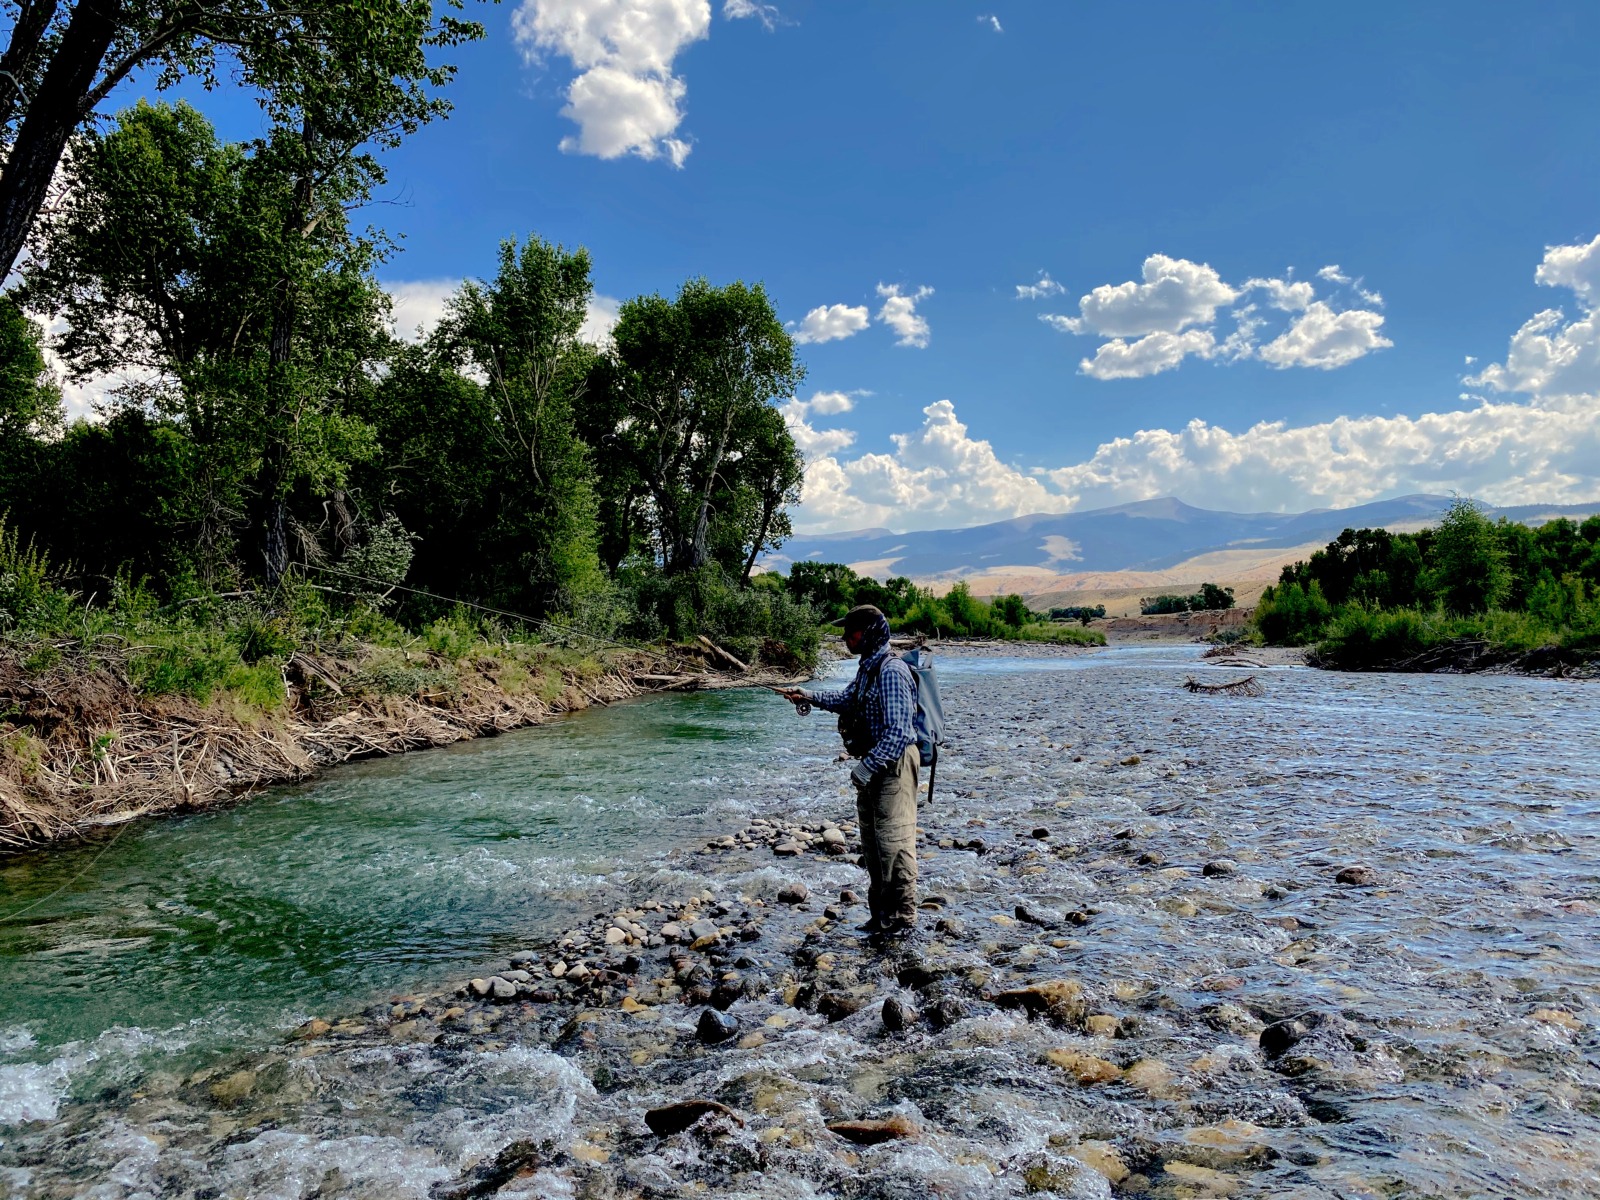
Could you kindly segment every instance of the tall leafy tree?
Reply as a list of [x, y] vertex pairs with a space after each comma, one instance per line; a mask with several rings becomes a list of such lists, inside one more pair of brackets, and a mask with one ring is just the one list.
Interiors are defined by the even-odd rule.
[[[431, 0], [363, 0], [359, 3], [299, 3], [289, 0], [11, 0], [11, 34], [0, 63], [0, 140], [7, 153], [0, 174], [0, 276], [13, 269], [44, 203], [68, 142], [121, 82], [140, 71], [152, 76], [159, 88], [189, 77], [213, 88], [230, 68], [242, 84], [258, 91], [271, 108], [300, 93], [338, 79], [396, 88], [409, 94], [413, 105], [432, 103], [426, 96], [450, 80], [455, 68], [428, 61], [428, 53], [483, 36], [482, 26], [436, 10]], [[461, 0], [443, 0], [446, 10], [461, 10]], [[335, 80], [328, 80], [329, 63], [341, 64]]]
[[459, 366], [483, 378], [471, 451], [489, 462], [490, 486], [478, 541], [485, 551], [478, 575], [486, 568], [495, 576], [482, 582], [490, 595], [540, 611], [563, 608], [598, 583], [599, 567], [595, 542], [596, 507], [588, 449], [578, 435], [574, 406], [588, 386], [594, 351], [579, 339], [591, 290], [588, 254], [531, 238], [520, 248], [513, 240], [502, 243], [498, 271], [493, 281], [468, 281], [452, 300], [434, 343]]
[[273, 582], [287, 561], [287, 498], [296, 485], [323, 492], [340, 486], [349, 462], [372, 451], [370, 431], [343, 411], [343, 397], [367, 384], [366, 370], [387, 351], [383, 296], [369, 274], [385, 245], [351, 230], [345, 206], [364, 197], [363, 177], [352, 168], [323, 178], [309, 214], [304, 205], [297, 132], [282, 129], [250, 146], [224, 145], [195, 109], [142, 103], [122, 113], [114, 129], [81, 135], [69, 168], [68, 200], [46, 220], [22, 290], [29, 304], [65, 318], [68, 328], [58, 345], [71, 370], [82, 377], [129, 365], [142, 369], [141, 379], [122, 399], [178, 423], [196, 445], [188, 482], [195, 494], [196, 540], [211, 571], [231, 552], [242, 514], [250, 511], [277, 551], [265, 561]]
[[803, 375], [792, 344], [763, 289], [738, 282], [718, 288], [701, 279], [685, 284], [673, 301], [654, 294], [624, 303], [614, 333], [616, 423], [609, 436], [640, 486], [648, 493], [659, 555], [668, 572], [695, 571], [713, 560], [712, 526], [719, 489], [726, 489], [725, 471], [771, 429], [757, 417], [760, 409], [793, 392]]
[[1431, 552], [1430, 589], [1447, 611], [1461, 616], [1481, 612], [1497, 606], [1506, 595], [1510, 583], [1505, 554], [1493, 524], [1472, 500], [1458, 496], [1436, 527]]

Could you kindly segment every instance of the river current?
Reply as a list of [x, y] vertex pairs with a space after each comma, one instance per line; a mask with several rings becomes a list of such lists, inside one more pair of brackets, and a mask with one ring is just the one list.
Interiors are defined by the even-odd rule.
[[[0, 861], [0, 1196], [426, 1196], [517, 1137], [560, 1144], [569, 1164], [503, 1183], [498, 1195], [670, 1195], [687, 1181], [714, 1195], [1023, 1195], [1519, 1196], [1600, 1195], [1600, 688], [1544, 679], [1259, 671], [1261, 698], [1195, 696], [1178, 685], [1239, 674], [1197, 661], [1198, 648], [1162, 646], [1028, 657], [939, 659], [954, 735], [925, 826], [923, 885], [968, 932], [928, 933], [930, 955], [974, 956], [997, 987], [1070, 976], [1111, 1024], [1067, 1032], [978, 1003], [951, 1025], [886, 1044], [867, 1011], [835, 1026], [772, 995], [730, 1010], [769, 1040], [695, 1058], [694, 1010], [665, 1005], [617, 1061], [641, 1068], [630, 1082], [585, 1050], [506, 1037], [462, 1047], [373, 1045], [318, 1059], [318, 1084], [286, 1088], [269, 1115], [201, 1110], [182, 1098], [184, 1082], [266, 1054], [299, 1024], [481, 974], [595, 914], [715, 889], [767, 901], [795, 873], [818, 894], [862, 881], [838, 858], [791, 868], [764, 855], [717, 863], [694, 851], [758, 817], [839, 820], [851, 815], [830, 720], [802, 720], [766, 692], [738, 691], [656, 697], [449, 749], [361, 764], [218, 811], [131, 826], [92, 846]], [[753, 1166], [744, 1175], [705, 1156], [637, 1141], [642, 1109], [689, 1092], [744, 1100]], [[921, 1135], [861, 1152], [831, 1145], [822, 1115], [904, 1114]], [[1092, 912], [1088, 925], [1055, 937], [1010, 916], [1016, 900]], [[1269, 1058], [1255, 1043], [1264, 1024], [1309, 1017], [1304, 1053]], [[983, 855], [957, 848], [974, 831], [992, 845]]]

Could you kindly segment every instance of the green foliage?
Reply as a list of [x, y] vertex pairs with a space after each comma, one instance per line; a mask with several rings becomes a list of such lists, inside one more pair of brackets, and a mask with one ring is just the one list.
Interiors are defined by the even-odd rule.
[[[401, 346], [384, 329], [389, 302], [373, 276], [392, 244], [351, 219], [384, 176], [373, 155], [444, 110], [432, 91], [450, 75], [423, 52], [473, 35], [475, 27], [433, 16], [429, 3], [383, 0], [352, 20], [319, 11], [304, 18], [319, 34], [281, 46], [252, 41], [239, 69], [264, 89], [265, 128], [252, 142], [227, 144], [193, 107], [140, 102], [76, 137], [62, 201], [43, 221], [20, 295], [64, 323], [56, 348], [76, 378], [132, 367], [138, 380], [111, 399], [101, 421], [60, 429], [59, 397], [44, 374], [40, 334], [9, 298], [0, 303], [0, 512], [9, 507], [14, 577], [0, 584], [0, 621], [22, 629], [61, 624], [48, 603], [104, 608], [121, 580], [138, 579], [147, 603], [184, 604], [185, 625], [221, 631], [222, 644], [154, 641], [135, 667], [146, 689], [198, 698], [229, 687], [231, 666], [263, 670], [309, 629], [394, 635], [378, 607], [431, 643], [458, 598], [602, 636], [684, 636], [699, 629], [797, 662], [815, 657], [817, 613], [778, 578], [751, 584], [755, 564], [789, 535], [804, 464], [778, 408], [803, 376], [791, 339], [761, 287], [691, 280], [670, 300], [645, 296], [625, 304], [613, 346], [603, 352], [581, 339], [591, 291], [588, 254], [532, 238], [502, 243], [496, 277], [462, 285], [438, 330], [421, 346]], [[852, 590], [903, 613], [916, 593], [908, 581], [852, 581]], [[260, 594], [261, 617], [241, 620], [218, 595]], [[212, 12], [219, 30], [238, 15], [226, 0]], [[292, 586], [296, 564], [324, 591]], [[47, 588], [46, 551], [61, 573]], [[444, 638], [459, 649], [480, 634]]]
[[1015, 628], [1020, 628], [1035, 620], [1038, 615], [1030, 611], [1022, 597], [1016, 593], [996, 598], [992, 603], [991, 607], [994, 617], [1006, 625]]
[[785, 664], [808, 665], [815, 663], [822, 635], [816, 612], [808, 602], [771, 587], [744, 587], [713, 563], [694, 571], [674, 575], [636, 568], [618, 577], [634, 614], [622, 632], [644, 641], [663, 637], [682, 640], [702, 631], [749, 662], [751, 656]]
[[1051, 608], [1048, 613], [1050, 621], [1077, 621], [1086, 627], [1091, 620], [1104, 618], [1106, 614], [1105, 606], [1101, 604], [1093, 606], [1060, 606]]
[[1016, 636], [1019, 640], [1081, 646], [1104, 646], [1107, 638], [1103, 632], [1069, 624], [1036, 622], [1023, 625], [1017, 632]]
[[1301, 645], [1320, 637], [1334, 610], [1324, 595], [1320, 580], [1312, 579], [1307, 585], [1292, 580], [1265, 589], [1255, 611], [1255, 622], [1267, 643], [1283, 645]]
[[1230, 609], [1235, 603], [1232, 589], [1205, 582], [1199, 591], [1191, 594], [1164, 594], [1140, 600], [1140, 610], [1142, 615], [1156, 615]]
[[1483, 612], [1498, 605], [1510, 588], [1511, 578], [1506, 564], [1507, 556], [1495, 526], [1472, 501], [1459, 497], [1451, 506], [1436, 528], [1429, 565], [1424, 577], [1426, 590], [1451, 614], [1464, 615]]
[[0, 630], [20, 628], [53, 627], [65, 619], [67, 610], [66, 595], [50, 583], [48, 560], [31, 543], [23, 546], [18, 532], [0, 519]]
[[1382, 669], [1457, 638], [1483, 642], [1503, 656], [1549, 647], [1584, 656], [1600, 648], [1600, 520], [1589, 518], [1580, 525], [1564, 518], [1533, 528], [1506, 521], [1490, 522], [1471, 500], [1457, 499], [1437, 528], [1406, 535], [1379, 530], [1350, 530], [1306, 560], [1284, 568], [1278, 585], [1265, 591], [1255, 613], [1255, 626], [1263, 640], [1277, 644], [1315, 644], [1318, 661], [1346, 669]]
[[737, 282], [720, 288], [700, 279], [687, 282], [672, 301], [655, 294], [627, 301], [621, 307], [608, 363], [594, 373], [588, 414], [580, 424], [599, 455], [599, 494], [606, 499], [610, 561], [618, 563], [647, 546], [668, 573], [692, 572], [714, 561], [739, 579], [746, 579], [756, 560], [784, 530], [773, 521], [780, 506], [799, 493], [800, 460], [791, 436], [770, 406], [793, 393], [805, 373], [794, 357], [794, 345], [762, 288]]

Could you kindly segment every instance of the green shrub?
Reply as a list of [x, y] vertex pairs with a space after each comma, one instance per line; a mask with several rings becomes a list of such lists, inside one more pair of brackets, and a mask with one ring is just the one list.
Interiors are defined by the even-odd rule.
[[1359, 605], [1342, 607], [1328, 625], [1325, 636], [1316, 646], [1317, 657], [1324, 664], [1345, 670], [1369, 670], [1382, 669], [1416, 655], [1444, 639], [1441, 630], [1431, 626], [1423, 614], [1410, 609], [1382, 611]]
[[1106, 638], [1103, 632], [1069, 624], [1034, 622], [1023, 626], [1016, 635], [1019, 640], [1071, 645], [1102, 646], [1106, 644]]
[[1320, 582], [1314, 580], [1304, 586], [1297, 582], [1289, 582], [1265, 589], [1255, 611], [1255, 623], [1266, 643], [1278, 645], [1304, 645], [1319, 638], [1332, 615], [1332, 608], [1323, 595]]

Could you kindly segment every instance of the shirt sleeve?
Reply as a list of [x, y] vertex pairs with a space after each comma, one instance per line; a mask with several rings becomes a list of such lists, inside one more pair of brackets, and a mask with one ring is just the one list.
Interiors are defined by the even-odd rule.
[[851, 688], [848, 686], [844, 688], [815, 691], [807, 689], [805, 693], [812, 705], [823, 710], [837, 713], [843, 711], [848, 704]]
[[897, 659], [892, 659], [879, 674], [878, 684], [883, 716], [883, 729], [876, 744], [861, 760], [874, 774], [895, 765], [908, 746], [915, 741], [916, 686], [910, 669]]

